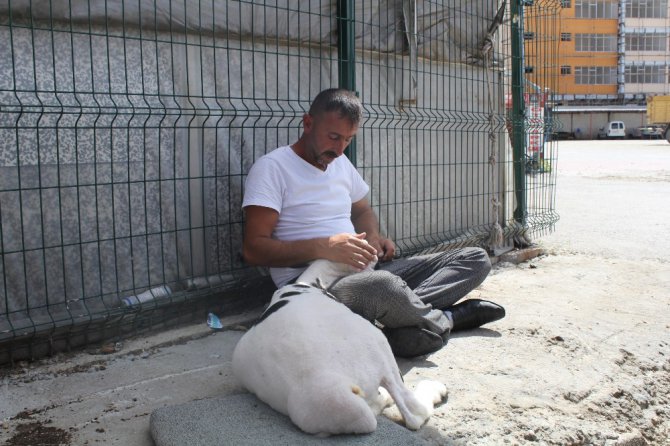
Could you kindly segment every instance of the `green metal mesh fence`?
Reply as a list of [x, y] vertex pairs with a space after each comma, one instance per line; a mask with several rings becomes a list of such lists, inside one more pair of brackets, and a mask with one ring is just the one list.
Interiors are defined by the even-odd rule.
[[[552, 63], [556, 53], [523, 54], [522, 11], [534, 11], [541, 42], [552, 44], [558, 6], [494, 1], [336, 1], [92, 0], [12, 0], [0, 3], [0, 363], [202, 317], [211, 309], [225, 314], [269, 298], [270, 283], [261, 270], [244, 265], [239, 255], [244, 226], [241, 204], [245, 174], [256, 159], [275, 147], [297, 140], [303, 116], [316, 92], [340, 84], [356, 90], [364, 102], [365, 118], [350, 156], [372, 188], [370, 199], [383, 227], [404, 255], [469, 244], [496, 249], [554, 227], [555, 150], [551, 141], [551, 78], [538, 76], [540, 66]], [[534, 65], [535, 79], [523, 72]]]
[[[522, 52], [517, 56], [523, 63], [519, 64], [523, 69], [523, 87], [524, 101], [523, 121], [512, 114], [516, 122], [524, 122], [526, 137], [523, 149], [524, 161], [523, 189], [525, 197], [525, 211], [516, 213], [516, 219], [533, 234], [540, 234], [551, 229], [558, 218], [555, 208], [556, 173], [558, 153], [554, 138], [563, 127], [553, 112], [553, 97], [558, 88], [560, 65], [558, 47], [561, 39], [560, 24], [560, 9], [568, 3], [555, 0], [539, 0], [531, 2], [520, 10], [521, 16], [519, 34], [523, 40]], [[516, 177], [522, 177], [518, 171]]]

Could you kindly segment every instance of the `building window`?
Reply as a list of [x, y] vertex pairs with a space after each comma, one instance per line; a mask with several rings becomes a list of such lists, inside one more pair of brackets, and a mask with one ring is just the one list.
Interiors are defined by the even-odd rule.
[[534, 72], [534, 67], [532, 66], [525, 66], [524, 69], [524, 73], [528, 73], [529, 74]]
[[616, 67], [604, 67], [600, 66], [598, 67], [575, 67], [575, 83], [582, 85], [613, 85], [617, 83], [617, 71]]
[[561, 0], [561, 7], [564, 8], [570, 8], [571, 6], [571, 0]]
[[617, 52], [617, 38], [615, 35], [605, 34], [575, 34], [575, 51], [592, 52]]
[[561, 41], [571, 41], [572, 39], [572, 34], [570, 33], [561, 33]]
[[[618, 17], [618, 4], [617, 0], [575, 0], [575, 18], [587, 18], [592, 19], [596, 18], [603, 19], [612, 19]], [[668, 0], [660, 0], [664, 2]]]
[[668, 0], [629, 0], [626, 4], [626, 16], [632, 18], [668, 18]]
[[626, 51], [658, 51], [665, 52], [667, 49], [667, 38], [665, 35], [656, 33], [628, 33], [626, 36]]
[[534, 40], [535, 36], [535, 33], [533, 32], [524, 32], [523, 36], [524, 38], [524, 40]]
[[643, 65], [639, 66], [632, 65], [625, 67], [625, 79], [626, 83], [645, 84], [662, 84], [665, 80], [665, 67], [660, 65], [648, 66]]
[[564, 65], [560, 67], [560, 74], [563, 75], [570, 75], [571, 73], [571, 66], [565, 65]]

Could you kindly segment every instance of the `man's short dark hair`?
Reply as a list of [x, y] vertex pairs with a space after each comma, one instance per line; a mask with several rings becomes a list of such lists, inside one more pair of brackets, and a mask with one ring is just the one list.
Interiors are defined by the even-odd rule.
[[337, 88], [332, 88], [320, 92], [314, 99], [309, 110], [309, 115], [316, 116], [322, 113], [335, 111], [338, 112], [341, 118], [347, 118], [353, 124], [358, 124], [362, 117], [362, 105], [355, 93], [349, 90]]

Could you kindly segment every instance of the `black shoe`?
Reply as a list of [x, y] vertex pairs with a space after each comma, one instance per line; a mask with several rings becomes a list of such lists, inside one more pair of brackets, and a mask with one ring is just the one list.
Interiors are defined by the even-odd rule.
[[469, 299], [453, 306], [445, 310], [451, 312], [453, 323], [452, 331], [474, 329], [488, 323], [502, 319], [505, 315], [505, 309], [501, 306], [489, 301], [477, 299]]
[[407, 358], [424, 355], [434, 352], [440, 349], [444, 346], [445, 342], [441, 336], [428, 330], [417, 327], [403, 327], [399, 328], [385, 328], [383, 332], [387, 338], [391, 347], [392, 351], [395, 356]]

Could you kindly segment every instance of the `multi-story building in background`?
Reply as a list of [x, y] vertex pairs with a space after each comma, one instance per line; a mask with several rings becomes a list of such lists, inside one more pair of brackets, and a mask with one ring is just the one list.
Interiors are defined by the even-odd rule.
[[624, 86], [623, 93], [625, 98], [644, 99], [647, 95], [670, 94], [670, 5], [668, 0], [629, 0], [626, 4], [623, 20], [623, 35], [625, 44], [622, 63], [624, 67]]
[[[569, 130], [575, 130], [575, 114], [582, 115], [578, 121], [586, 138], [597, 133], [597, 127], [613, 119], [627, 120], [630, 126], [645, 125], [644, 110], [647, 96], [670, 94], [670, 5], [668, 0], [537, 0], [526, 4], [525, 9], [524, 49], [526, 56], [525, 76], [527, 80], [542, 88], [546, 88], [550, 78], [554, 111], [560, 113], [570, 113], [569, 119], [561, 119]], [[548, 9], [554, 10], [558, 20], [542, 20]], [[545, 60], [541, 67], [528, 66], [531, 60]], [[548, 60], [540, 55], [558, 54]], [[586, 124], [584, 114], [589, 114]], [[543, 14], [537, 13], [541, 9], [545, 10]]]

